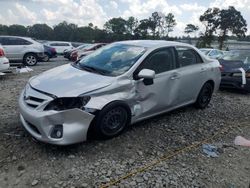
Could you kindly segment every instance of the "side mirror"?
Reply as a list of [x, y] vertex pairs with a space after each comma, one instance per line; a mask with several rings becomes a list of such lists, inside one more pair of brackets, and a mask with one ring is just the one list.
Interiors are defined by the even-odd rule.
[[151, 85], [153, 84], [153, 80], [155, 77], [155, 71], [148, 69], [142, 69], [138, 74], [138, 78], [142, 79], [140, 78], [142, 78], [145, 85]]

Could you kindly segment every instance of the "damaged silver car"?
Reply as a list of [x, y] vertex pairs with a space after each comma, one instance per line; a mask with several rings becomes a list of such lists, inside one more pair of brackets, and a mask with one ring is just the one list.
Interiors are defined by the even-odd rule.
[[21, 122], [27, 131], [38, 140], [52, 144], [65, 145], [85, 141], [90, 133], [102, 138], [111, 138], [120, 134], [129, 125], [145, 119], [186, 105], [193, 104], [199, 108], [205, 108], [210, 102], [213, 92], [218, 89], [220, 83], [221, 75], [219, 68], [220, 66], [217, 60], [208, 59], [195, 48], [186, 44], [174, 42], [141, 40], [142, 41], [130, 41], [116, 42], [99, 49], [93, 53], [76, 62], [58, 67], [50, 70], [30, 79], [22, 93], [19, 99], [20, 113]]

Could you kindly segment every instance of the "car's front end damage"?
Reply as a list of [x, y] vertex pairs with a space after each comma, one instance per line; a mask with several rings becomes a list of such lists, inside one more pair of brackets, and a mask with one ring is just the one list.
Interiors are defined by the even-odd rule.
[[25, 89], [21, 94], [19, 99], [20, 117], [22, 123], [26, 130], [35, 138], [40, 141], [53, 144], [61, 145], [65, 145], [79, 142], [87, 140], [87, 134], [89, 126], [95, 115], [85, 111], [84, 106], [82, 109], [77, 107], [71, 106], [68, 104], [60, 104], [56, 105], [55, 103], [58, 99], [52, 97], [43, 93], [39, 92], [27, 85]]
[[[19, 98], [20, 118], [23, 125], [28, 132], [36, 139], [44, 142], [59, 145], [66, 145], [81, 142], [86, 140], [89, 127], [95, 116], [95, 112], [101, 109], [106, 101], [100, 102], [102, 101], [93, 102], [96, 98], [91, 99], [90, 95], [85, 95], [85, 93], [89, 93], [106, 87], [110, 85], [112, 81], [112, 77], [107, 77], [91, 73], [76, 69], [70, 65], [66, 65], [53, 70], [53, 69], [30, 80], [22, 92]], [[67, 78], [67, 71], [72, 73]], [[60, 86], [63, 83], [68, 83], [66, 88], [64, 85]], [[89, 103], [91, 107], [87, 107], [88, 102]], [[87, 87], [85, 83], [90, 83]]]

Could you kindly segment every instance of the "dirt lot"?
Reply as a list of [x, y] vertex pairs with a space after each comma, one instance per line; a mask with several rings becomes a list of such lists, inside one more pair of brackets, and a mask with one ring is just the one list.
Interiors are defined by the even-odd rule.
[[208, 138], [217, 133], [221, 133], [208, 142], [219, 147], [220, 154], [218, 158], [210, 158], [203, 154], [201, 146], [189, 150], [174, 156], [130, 177], [126, 178], [115, 186], [122, 187], [226, 187], [230, 188], [241, 187], [248, 187], [250, 183], [250, 148], [237, 147], [232, 144], [235, 136], [240, 135], [250, 138], [250, 95], [244, 95], [239, 93], [221, 92], [216, 93], [209, 107], [204, 110], [198, 110], [190, 106], [151, 119], [134, 125], [119, 137], [105, 141], [92, 140], [84, 143], [66, 147], [58, 147], [36, 142], [25, 132], [20, 123], [18, 113], [17, 99], [21, 90], [30, 77], [53, 67], [58, 66], [68, 62], [60, 58], [47, 63], [42, 63], [35, 67], [32, 73], [0, 77], [0, 96], [1, 100], [0, 107], [1, 111], [0, 116], [0, 188], [15, 187], [97, 187], [123, 176], [137, 169], [149, 164], [165, 155], [167, 156], [175, 151]]

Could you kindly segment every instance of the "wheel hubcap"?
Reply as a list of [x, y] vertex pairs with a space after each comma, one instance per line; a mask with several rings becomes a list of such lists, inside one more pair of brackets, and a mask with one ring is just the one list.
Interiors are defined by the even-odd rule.
[[34, 65], [36, 62], [36, 58], [33, 56], [28, 56], [26, 59], [26, 63], [29, 65]]
[[203, 96], [202, 94], [201, 100], [202, 104], [206, 104], [210, 101], [211, 97], [211, 88], [208, 86], [206, 86], [203, 91]]
[[125, 127], [127, 119], [127, 113], [125, 109], [120, 107], [116, 107], [118, 108], [115, 108], [110, 111], [104, 116], [102, 125], [103, 133], [110, 136], [113, 135], [114, 135], [121, 131]]
[[49, 58], [48, 55], [45, 55], [44, 60], [47, 61], [48, 61]]

